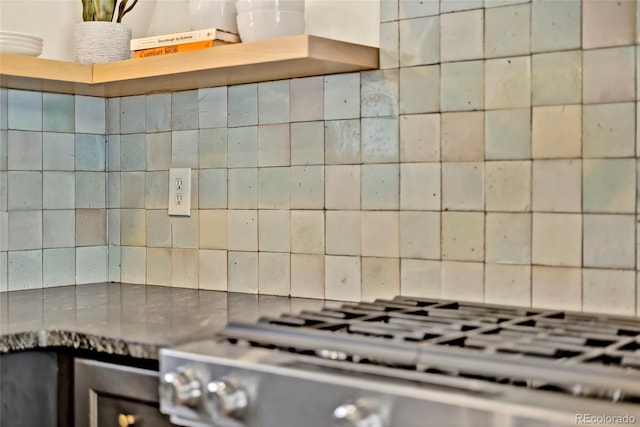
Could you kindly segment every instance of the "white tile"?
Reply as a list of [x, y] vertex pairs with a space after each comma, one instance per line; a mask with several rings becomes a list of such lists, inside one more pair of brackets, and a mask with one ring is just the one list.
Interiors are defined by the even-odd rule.
[[476, 9], [482, 9], [484, 5], [484, 0], [440, 0], [440, 12], [443, 14], [450, 12], [454, 12], [458, 11]]
[[207, 129], [200, 129], [198, 136], [199, 165], [200, 169], [213, 168], [222, 168], [227, 167], [228, 132], [226, 127], [225, 128]]
[[[121, 127], [121, 133], [126, 134], [138, 133], [145, 132], [146, 106], [145, 107], [146, 100], [146, 96], [128, 96], [122, 98], [120, 103]], [[159, 103], [154, 103], [152, 105], [156, 105]]]
[[440, 62], [440, 16], [432, 16], [413, 19], [407, 19], [401, 20], [399, 24], [400, 44], [400, 66], [404, 67], [420, 65], [434, 64]]
[[172, 247], [176, 248], [193, 249], [197, 249], [199, 246], [199, 210], [193, 210], [190, 217], [178, 216], [172, 216], [171, 219]]
[[70, 247], [75, 247], [75, 210], [47, 210], [43, 212], [43, 222], [42, 227], [43, 235], [43, 239], [42, 243], [44, 248]]
[[530, 57], [524, 56], [525, 57], [506, 58], [487, 60], [485, 64], [485, 108], [489, 110], [500, 109], [526, 108], [531, 106], [531, 69], [530, 65], [531, 61]]
[[228, 127], [250, 126], [254, 126], [258, 124], [258, 103], [257, 84], [243, 84], [245, 85], [230, 86], [228, 89]]
[[[4, 252], [8, 251], [8, 212], [4, 211], [0, 211], [0, 252]], [[75, 232], [74, 235], [75, 237]]]
[[259, 255], [259, 269], [258, 273], [259, 283], [258, 288], [260, 294], [288, 296], [291, 294], [290, 253], [275, 253], [261, 252]]
[[291, 165], [299, 165], [324, 164], [325, 152], [324, 123], [321, 121], [312, 121], [314, 122], [291, 123]]
[[504, 160], [527, 159], [531, 157], [531, 109], [525, 109], [501, 110], [485, 111], [485, 158], [488, 160]]
[[228, 87], [224, 87], [204, 88], [198, 89], [198, 105], [199, 119], [198, 123], [200, 129], [217, 128], [223, 128], [227, 126], [227, 119], [228, 115], [227, 108], [228, 102], [227, 95]]
[[[146, 245], [150, 247], [171, 247], [171, 219], [169, 216], [167, 211], [161, 210], [148, 210], [146, 213]], [[224, 230], [225, 234], [225, 246], [226, 244], [226, 222]], [[109, 232], [111, 238], [113, 233]]]
[[400, 213], [400, 257], [405, 258], [434, 259], [440, 259], [440, 240], [441, 224], [439, 212], [406, 212], [404, 211]]
[[581, 20], [582, 16], [581, 9], [581, 0], [550, 1], [540, 0], [534, 0], [532, 4], [532, 22], [531, 26], [532, 34], [531, 46], [533, 52], [555, 51], [560, 50], [577, 48], [581, 48]]
[[391, 70], [379, 70], [363, 72], [361, 75], [361, 113], [362, 117], [377, 117], [394, 116], [398, 114], [398, 103], [399, 89], [398, 87], [399, 73], [397, 69]]
[[198, 285], [199, 267], [198, 269], [199, 253], [198, 249], [181, 249], [173, 248], [171, 251], [171, 285], [174, 287], [197, 289]]
[[395, 21], [393, 22], [385, 22], [380, 24], [380, 54], [379, 63], [380, 69], [391, 69], [399, 67], [399, 23]]
[[582, 260], [582, 216], [578, 214], [533, 213], [532, 238], [532, 263], [540, 265], [569, 266], [580, 267]]
[[485, 49], [485, 54], [486, 58], [500, 57], [529, 54], [531, 41], [531, 21], [530, 4], [522, 4], [513, 6], [485, 9], [485, 31], [484, 35]]
[[397, 117], [381, 117], [377, 118], [363, 118], [361, 121], [361, 156], [363, 163], [374, 163], [397, 162], [399, 158], [399, 123]]
[[259, 221], [258, 226], [258, 239], [260, 251], [277, 252], [290, 252], [290, 212], [287, 210], [258, 210], [258, 217]]
[[120, 245], [121, 238], [120, 234], [121, 224], [121, 218], [120, 209], [107, 209], [107, 228], [108, 232], [107, 239], [109, 245]]
[[537, 107], [532, 110], [532, 158], [580, 158], [582, 153], [582, 105], [566, 105], [562, 106]]
[[41, 211], [9, 211], [8, 218], [8, 247], [9, 251], [36, 249], [42, 249], [43, 231], [43, 217]]
[[634, 213], [636, 206], [636, 198], [635, 159], [584, 159], [583, 164], [583, 211], [588, 212], [625, 213]]
[[376, 299], [391, 299], [400, 293], [400, 260], [397, 258], [380, 258], [362, 257], [362, 289], [361, 293], [363, 301], [373, 301]]
[[[576, 49], [575, 51], [547, 53], [532, 55], [532, 105], [580, 104], [582, 99], [582, 51]], [[539, 0], [536, 4], [544, 2]]]
[[[169, 187], [167, 184], [169, 181], [169, 171], [157, 171], [155, 172], [145, 172], [147, 173], [142, 175], [145, 176], [144, 193], [145, 209], [168, 209]], [[193, 172], [197, 173], [200, 171], [195, 171]]]
[[75, 130], [77, 133], [106, 134], [106, 98], [76, 95], [75, 97]]
[[606, 313], [620, 315], [631, 316], [635, 315], [635, 306], [636, 280], [634, 271], [583, 269], [583, 310], [591, 312]]
[[587, 2], [583, 2], [582, 19], [583, 17], [582, 46], [587, 49], [602, 47], [633, 44], [635, 40], [635, 2], [629, 1], [620, 1], [592, 0]]
[[473, 112], [461, 112], [443, 113], [441, 123], [441, 156], [443, 161], [452, 162], [458, 162], [467, 161], [476, 162], [484, 160], [484, 113], [475, 111]]
[[441, 204], [441, 195], [440, 191], [441, 185], [441, 163], [405, 163], [400, 165], [400, 208], [404, 210], [440, 210]]
[[480, 261], [484, 260], [485, 235], [484, 213], [480, 212], [442, 212], [442, 259], [451, 260]]
[[610, 48], [583, 51], [583, 104], [629, 101], [635, 100], [635, 49], [631, 47], [623, 47], [619, 48]]
[[531, 161], [496, 161], [485, 163], [485, 177], [486, 207], [487, 211], [526, 211], [531, 209]]
[[199, 210], [199, 249], [227, 249], [228, 235], [228, 215], [226, 210], [221, 209], [217, 210]]
[[228, 207], [231, 209], [255, 209], [258, 205], [258, 168], [243, 168], [241, 169], [228, 169]]
[[529, 3], [532, 1], [530, 0], [484, 0], [484, 6], [486, 9], [490, 8], [507, 6], [524, 3]]
[[146, 280], [147, 284], [163, 286], [171, 286], [172, 284], [171, 270], [172, 266], [172, 250], [169, 248], [147, 248], [146, 255]]
[[337, 255], [360, 255], [361, 251], [361, 211], [327, 211], [325, 216], [326, 250], [326, 254]]
[[290, 86], [290, 118], [292, 122], [319, 120], [324, 120], [324, 79], [321, 75], [315, 77], [311, 77], [289, 80]]
[[290, 197], [290, 205], [292, 209], [324, 209], [324, 188], [325, 184], [324, 179], [324, 166], [295, 166], [290, 168], [290, 186], [291, 190]]
[[228, 168], [247, 167], [256, 167], [258, 163], [258, 134], [256, 125], [251, 127], [230, 128], [228, 131]]
[[442, 261], [442, 298], [447, 299], [478, 302], [484, 302], [484, 264], [471, 262]]
[[[146, 200], [146, 172], [123, 172], [121, 175], [121, 207], [126, 208], [145, 208]], [[165, 190], [166, 192], [165, 208], [167, 207], [168, 197], [168, 174], [165, 171], [166, 178], [165, 185], [166, 189], [160, 187], [160, 183], [156, 183], [155, 189], [160, 191]], [[152, 180], [152, 176], [150, 176], [150, 185]], [[150, 209], [152, 204], [149, 204]], [[161, 174], [164, 172], [158, 172]], [[155, 200], [157, 202], [163, 202]]]
[[324, 77], [324, 116], [325, 120], [347, 119], [360, 118], [360, 73], [348, 73], [350, 74], [330, 75]]
[[397, 209], [399, 206], [400, 193], [399, 182], [400, 169], [398, 164], [367, 164], [362, 166], [362, 173], [361, 177], [362, 183], [362, 193], [361, 197], [362, 203], [362, 209]]
[[[107, 192], [107, 207], [115, 209], [121, 208], [121, 193], [122, 189], [121, 180], [121, 172], [107, 172], [107, 183], [108, 187]], [[75, 190], [74, 192], [74, 199], [75, 197]], [[74, 201], [74, 208], [75, 206], [75, 199]], [[74, 180], [74, 186], [75, 184], [75, 178]]]
[[8, 191], [7, 202], [8, 210], [38, 210], [42, 209], [42, 172], [8, 172]]
[[288, 166], [290, 163], [290, 140], [291, 142], [289, 123], [284, 124], [262, 125], [258, 126], [258, 166], [262, 167], [273, 166]]
[[531, 303], [531, 266], [527, 265], [507, 265], [485, 264], [485, 302], [493, 304], [500, 304], [522, 306], [528, 307]]
[[198, 171], [199, 175], [198, 188], [199, 192], [198, 196], [200, 209], [204, 209], [227, 208], [227, 187], [228, 189], [227, 175], [228, 169], [202, 169]]
[[285, 209], [290, 207], [290, 172], [291, 168], [285, 167], [277, 167], [273, 168], [258, 168], [258, 207], [261, 209]]
[[38, 131], [42, 131], [43, 121], [42, 123], [43, 113], [43, 96], [42, 92], [9, 89], [7, 92], [8, 96], [8, 105], [11, 107], [7, 109], [8, 119], [8, 128], [13, 129]]
[[120, 168], [124, 171], [142, 171], [146, 169], [146, 162], [145, 153], [146, 149], [145, 134], [139, 133], [137, 134], [121, 135], [120, 140]]
[[404, 19], [424, 16], [437, 15], [439, 12], [439, 0], [399, 0], [399, 18]]
[[228, 266], [227, 259], [227, 250], [200, 250], [199, 252], [199, 259], [198, 263], [199, 267], [199, 289], [223, 291], [227, 291], [227, 270]]
[[228, 210], [228, 249], [236, 251], [258, 251], [258, 224], [257, 211], [251, 210]]
[[172, 131], [172, 152], [171, 167], [178, 168], [198, 168], [199, 164], [198, 159], [199, 149], [198, 151], [199, 136], [197, 130], [185, 130], [181, 131]]
[[42, 250], [33, 250], [29, 251], [14, 251], [8, 252], [8, 291], [16, 290], [35, 289], [42, 288], [43, 284], [42, 269]]
[[20, 131], [9, 130], [7, 133], [7, 160], [8, 170], [31, 170], [33, 171], [42, 170], [42, 152], [43, 146], [42, 137], [42, 133], [38, 132]]
[[43, 209], [73, 209], [75, 206], [75, 177], [73, 172], [43, 172]]
[[442, 111], [455, 111], [478, 110], [483, 108], [484, 104], [484, 61], [463, 61], [465, 62], [443, 63], [441, 66], [441, 105]]
[[618, 268], [631, 269], [635, 267], [635, 247], [636, 243], [635, 234], [635, 215], [584, 215], [583, 262], [585, 267]]
[[82, 247], [76, 248], [76, 284], [97, 283], [101, 283], [107, 281], [108, 275], [108, 257], [107, 246], [94, 246], [90, 247]]
[[627, 103], [587, 105], [583, 106], [583, 156], [586, 158], [631, 157], [635, 156], [635, 121], [636, 117], [635, 102]]
[[43, 287], [65, 286], [75, 284], [76, 260], [76, 249], [72, 248], [65, 248], [63, 249], [48, 249], [43, 251]]
[[121, 246], [121, 277], [123, 283], [142, 284], [146, 284], [146, 248], [142, 247], [133, 247]]
[[442, 207], [446, 210], [467, 210], [478, 211], [484, 209], [484, 164], [480, 162], [448, 162], [442, 164]]
[[325, 266], [324, 255], [296, 254], [291, 254], [291, 296], [293, 297], [325, 299]]
[[407, 296], [441, 298], [441, 262], [437, 261], [406, 259], [401, 259], [401, 294]]
[[289, 122], [290, 116], [290, 88], [289, 81], [285, 80], [258, 83], [258, 111], [260, 124], [283, 123]]
[[400, 240], [399, 236], [400, 232], [399, 212], [388, 211], [390, 212], [363, 212], [361, 217], [362, 225], [361, 232], [362, 256], [388, 257], [398, 257], [400, 253]]
[[258, 293], [258, 252], [228, 252], [228, 291], [254, 294]]
[[399, 121], [400, 143], [400, 162], [431, 162], [440, 160], [440, 114], [417, 114], [415, 115], [401, 115]]
[[[171, 130], [171, 118], [172, 96], [169, 92], [145, 96], [144, 100], [146, 112], [143, 123], [138, 125], [136, 131], [141, 132], [141, 125], [144, 125], [147, 133], [152, 132], [161, 132]], [[199, 111], [199, 115], [203, 120], [203, 126], [206, 121], [206, 117], [203, 113]], [[225, 100], [225, 125], [226, 123], [226, 98]], [[201, 92], [197, 98], [201, 101]], [[131, 119], [123, 119], [124, 120], [131, 121]], [[139, 99], [136, 103], [140, 103]]]
[[484, 51], [483, 40], [483, 35], [484, 19], [483, 10], [473, 10], [473, 11], [444, 14], [441, 17], [441, 32], [440, 36], [441, 46], [441, 60], [444, 62], [460, 60], [478, 59], [483, 58]]
[[[145, 246], [146, 238], [146, 217], [144, 209], [123, 209], [120, 211], [121, 219], [121, 244], [124, 246]], [[161, 211], [153, 211], [157, 213]]]
[[527, 213], [488, 213], [486, 217], [486, 261], [491, 263], [502, 264], [531, 264], [532, 228], [532, 221], [531, 214]]
[[325, 167], [325, 204], [327, 209], [360, 209], [361, 185], [361, 165], [329, 165]]
[[400, 114], [408, 114], [438, 112], [440, 109], [440, 65], [432, 65], [430, 66], [408, 67], [400, 69], [399, 98], [400, 107], [399, 108]]
[[[73, 171], [75, 168], [75, 139], [73, 134], [45, 132], [42, 135], [42, 158], [44, 170], [66, 170]], [[118, 153], [118, 165], [119, 163], [119, 151]]]
[[582, 167], [580, 160], [535, 160], [533, 164], [532, 205], [532, 209], [537, 212], [580, 212], [582, 207]]
[[296, 253], [319, 254], [324, 253], [325, 247], [324, 211], [302, 210], [298, 211], [291, 211], [291, 252]]
[[325, 121], [325, 160], [326, 164], [353, 164], [360, 163], [360, 140], [361, 136], [360, 129], [360, 120], [347, 120]]
[[399, 16], [399, 0], [381, 0], [380, 5], [380, 18], [381, 22], [397, 21]]
[[532, 299], [531, 303], [533, 307], [542, 308], [568, 310], [580, 310], [582, 307], [582, 274], [581, 269], [577, 268], [532, 266]]
[[361, 301], [361, 262], [360, 257], [336, 256], [325, 256], [325, 298], [329, 300], [350, 301]]

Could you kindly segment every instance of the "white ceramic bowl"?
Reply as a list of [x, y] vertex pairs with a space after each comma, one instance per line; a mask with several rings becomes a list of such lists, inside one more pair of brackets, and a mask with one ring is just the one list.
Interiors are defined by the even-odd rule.
[[304, 0], [237, 0], [236, 7], [238, 14], [242, 13], [259, 11], [264, 10], [270, 10], [293, 11], [295, 12], [304, 13], [305, 4]]
[[298, 12], [271, 10], [265, 10], [261, 11], [241, 13], [237, 15], [237, 20], [240, 38], [244, 42], [251, 42], [294, 35], [303, 34], [305, 29], [304, 14]]
[[10, 44], [6, 44], [0, 43], [0, 53], [4, 53], [21, 55], [32, 56], [36, 57], [40, 56], [42, 52], [42, 48], [29, 47], [22, 45]]
[[32, 41], [38, 42], [42, 42], [44, 40], [43, 39], [37, 36], [29, 34], [17, 32], [9, 31], [0, 31], [0, 36], [16, 37], [24, 39], [28, 39]]
[[36, 46], [41, 46], [43, 45], [43, 41], [37, 41], [27, 38], [11, 36], [0, 35], [0, 42], [13, 42], [25, 44], [30, 44]]
[[194, 30], [214, 28], [234, 33], [238, 33], [238, 29], [236, 19], [236, 5], [234, 0], [188, 0], [188, 12], [191, 29]]

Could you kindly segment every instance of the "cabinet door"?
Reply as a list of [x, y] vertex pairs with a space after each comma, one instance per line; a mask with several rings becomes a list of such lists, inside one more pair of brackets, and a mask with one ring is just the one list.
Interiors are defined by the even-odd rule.
[[158, 372], [125, 366], [82, 359], [76, 359], [74, 364], [75, 404], [75, 427], [115, 427], [128, 425], [138, 427], [167, 427], [172, 425], [167, 417], [160, 413], [158, 407], [159, 398], [158, 393]]

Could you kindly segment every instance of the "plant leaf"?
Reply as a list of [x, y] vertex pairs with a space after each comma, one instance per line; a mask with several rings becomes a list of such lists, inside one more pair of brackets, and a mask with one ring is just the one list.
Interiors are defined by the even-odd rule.
[[94, 21], [95, 19], [95, 9], [94, 11], [92, 0], [80, 0], [82, 1], [83, 9], [83, 21]]

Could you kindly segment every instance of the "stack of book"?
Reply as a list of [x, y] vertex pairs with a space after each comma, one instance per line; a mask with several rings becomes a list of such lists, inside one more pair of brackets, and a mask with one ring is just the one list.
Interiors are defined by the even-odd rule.
[[212, 28], [162, 35], [132, 39], [130, 46], [135, 58], [141, 58], [165, 55], [207, 48], [240, 42], [240, 35]]

